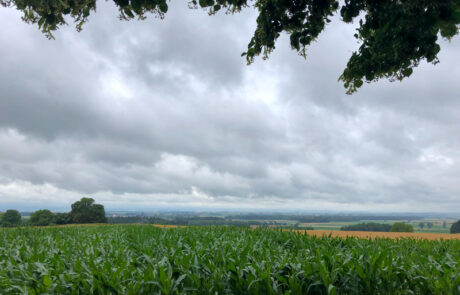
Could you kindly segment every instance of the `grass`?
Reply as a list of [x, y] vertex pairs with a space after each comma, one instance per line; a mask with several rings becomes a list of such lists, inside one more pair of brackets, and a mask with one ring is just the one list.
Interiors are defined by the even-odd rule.
[[161, 228], [145, 225], [122, 225], [118, 226], [93, 226], [42, 228], [21, 228], [0, 231], [0, 294], [243, 294], [460, 294], [460, 240], [445, 241], [370, 239], [318, 237], [287, 231], [222, 227]]

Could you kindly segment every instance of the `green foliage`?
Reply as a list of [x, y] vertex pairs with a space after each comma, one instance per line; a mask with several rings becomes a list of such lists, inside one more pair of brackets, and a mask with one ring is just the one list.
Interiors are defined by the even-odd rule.
[[343, 231], [363, 231], [382, 232], [389, 232], [392, 226], [388, 224], [382, 224], [376, 223], [370, 222], [372, 223], [363, 223], [345, 226], [341, 227], [342, 232]]
[[[438, 35], [449, 40], [459, 33], [460, 5], [459, 0], [407, 0], [403, 1], [355, 0], [306, 0], [302, 1], [282, 0], [191, 0], [189, 6], [205, 8], [212, 14], [223, 9], [232, 13], [237, 12], [246, 7], [253, 6], [258, 10], [257, 24], [254, 34], [249, 43], [247, 51], [243, 53], [250, 65], [256, 56], [262, 55], [264, 59], [275, 49], [276, 41], [283, 32], [290, 36], [291, 47], [301, 55], [306, 57], [306, 49], [319, 35], [330, 21], [332, 16], [338, 12], [344, 22], [350, 23], [358, 19], [357, 33], [353, 36], [362, 44], [357, 52], [353, 53], [340, 77], [349, 94], [354, 92], [366, 82], [371, 82], [383, 78], [394, 80], [401, 80], [412, 75], [414, 67], [424, 60], [435, 65], [438, 61], [437, 56], [440, 50]], [[82, 26], [96, 7], [96, 0], [67, 0], [51, 1], [29, 0], [0, 0], [2, 6], [14, 6], [23, 12], [23, 21], [36, 24], [48, 37], [53, 38], [52, 32], [66, 23], [65, 16], [71, 17], [76, 24], [77, 30], [81, 30]], [[114, 0], [120, 12], [120, 18], [124, 20], [142, 19], [149, 13], [162, 18], [168, 9], [167, 0]]]
[[420, 228], [423, 229], [425, 225], [425, 223], [424, 222], [420, 222], [419, 225]]
[[31, 0], [0, 0], [0, 4], [4, 6], [9, 6], [14, 5], [19, 10], [23, 12], [23, 20], [28, 23], [37, 24], [39, 29], [49, 38], [53, 38], [52, 32], [56, 30], [61, 26], [66, 24], [65, 18], [68, 17], [72, 18], [76, 24], [77, 31], [81, 31], [83, 25], [87, 20], [91, 12], [96, 10], [96, 0], [67, 0], [53, 1]]
[[56, 213], [56, 224], [60, 225], [67, 224], [71, 223], [70, 213]]
[[460, 220], [458, 220], [458, 221], [452, 224], [450, 231], [452, 233], [460, 233]]
[[398, 222], [393, 224], [390, 231], [393, 232], [413, 232], [414, 230], [413, 226], [411, 224], [407, 224], [402, 222]]
[[19, 212], [17, 210], [9, 209], [3, 215], [1, 219], [1, 226], [5, 227], [9, 227], [20, 226], [22, 222], [21, 216]]
[[225, 227], [212, 227], [161, 229], [146, 225], [130, 226], [73, 227], [69, 228], [33, 228], [0, 231], [0, 294], [333, 294], [460, 294], [460, 240], [434, 241], [403, 239], [399, 240], [381, 239], [372, 240], [348, 238], [313, 237], [293, 232]]
[[411, 75], [414, 68], [423, 60], [434, 64], [438, 62], [437, 55], [441, 49], [438, 43], [438, 34], [445, 38], [450, 39], [458, 33], [458, 25], [460, 21], [460, 3], [456, 0], [431, 0], [427, 1], [411, 0], [402, 1], [348, 0], [346, 5], [342, 7], [341, 14], [345, 21], [351, 21], [362, 12], [366, 12], [364, 19], [359, 21], [360, 25], [355, 35], [362, 43], [358, 51], [353, 53], [340, 79], [344, 81], [346, 87], [351, 93], [362, 85], [364, 80], [369, 82], [385, 77], [395, 80], [401, 80]]
[[29, 219], [28, 222], [30, 225], [41, 226], [45, 226], [52, 225], [56, 223], [56, 215], [49, 210], [45, 209], [43, 210], [39, 210], [31, 214]]
[[103, 223], [107, 222], [105, 214], [104, 206], [99, 204], [95, 204], [94, 199], [90, 198], [83, 198], [79, 201], [78, 201], [71, 205], [70, 219], [72, 223]]

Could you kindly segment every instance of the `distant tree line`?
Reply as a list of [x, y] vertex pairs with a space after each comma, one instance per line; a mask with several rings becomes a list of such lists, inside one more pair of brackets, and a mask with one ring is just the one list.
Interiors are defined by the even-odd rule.
[[49, 210], [45, 209], [38, 210], [30, 214], [30, 216], [28, 220], [24, 222], [20, 214], [17, 210], [11, 209], [7, 210], [4, 214], [0, 213], [0, 225], [3, 227], [14, 227], [24, 225], [41, 226], [69, 224], [76, 223], [74, 224], [91, 223], [107, 223], [104, 206], [100, 204], [95, 204], [95, 200], [91, 198], [83, 198], [71, 205], [71, 211], [67, 213], [54, 213]]
[[[341, 230], [346, 231], [363, 231], [386, 232], [414, 232], [414, 227], [410, 224], [402, 222], [397, 222], [391, 225], [389, 224], [384, 224], [374, 223], [363, 223], [346, 226], [341, 227]], [[460, 233], [460, 220], [456, 221], [458, 222], [453, 223], [450, 229], [450, 233]], [[420, 222], [419, 227], [423, 229], [425, 225], [429, 228], [431, 228], [435, 225], [431, 222], [427, 222], [427, 223]], [[444, 221], [442, 225], [443, 229], [447, 227], [447, 223]]]
[[398, 222], [393, 224], [390, 231], [393, 232], [414, 232], [414, 229], [412, 225], [410, 224], [405, 223], [401, 222]]
[[341, 227], [341, 230], [346, 231], [361, 231], [384, 232], [413, 232], [414, 230], [413, 225], [402, 222], [397, 222], [391, 225], [392, 224], [382, 224], [376, 223], [370, 222], [372, 223], [363, 223], [345, 226]]
[[[419, 226], [422, 230], [425, 226], [430, 229], [435, 225], [431, 222], [429, 222], [423, 223], [425, 222], [421, 222], [420, 221]], [[445, 228], [446, 223], [444, 221], [443, 226]]]
[[419, 216], [407, 216], [397, 215], [393, 216], [383, 215], [379, 216], [373, 215], [299, 215], [277, 214], [243, 214], [239, 215], [229, 215], [225, 217], [229, 219], [252, 220], [294, 220], [300, 223], [316, 223], [339, 222], [350, 222], [368, 220], [416, 220], [422, 218]]
[[257, 221], [252, 221], [230, 220], [225, 218], [219, 217], [199, 217], [195, 216], [185, 217], [181, 216], [168, 218], [155, 217], [143, 216], [113, 216], [107, 218], [107, 222], [111, 224], [131, 224], [135, 223], [146, 224], [176, 225], [187, 226], [200, 226], [217, 225], [240, 226], [244, 226], [259, 225], [261, 226], [265, 223]]

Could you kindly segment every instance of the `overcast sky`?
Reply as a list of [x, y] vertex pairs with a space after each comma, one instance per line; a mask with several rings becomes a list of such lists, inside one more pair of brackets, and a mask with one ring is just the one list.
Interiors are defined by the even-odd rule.
[[189, 10], [185, 2], [173, 1], [164, 20], [151, 17], [144, 21], [120, 22], [117, 10], [111, 2], [99, 1], [97, 13], [93, 14], [79, 34], [72, 25], [63, 27], [55, 34], [56, 40], [47, 40], [35, 26], [23, 23], [19, 12], [13, 9], [0, 8], [0, 211], [13, 207], [24, 210], [44, 208], [65, 209], [83, 196], [91, 196], [108, 209], [209, 208], [286, 210], [291, 209], [348, 211], [361, 210], [393, 212], [412, 211], [460, 212], [460, 37], [442, 44], [439, 64], [434, 66], [423, 63], [407, 81], [391, 83], [385, 80], [365, 85], [356, 95], [348, 96], [338, 78], [352, 52], [360, 46], [353, 37], [355, 28], [335, 19], [307, 52], [307, 61], [290, 49], [286, 35], [278, 41], [276, 50], [266, 62], [259, 58], [249, 67], [241, 56], [254, 30], [256, 14], [252, 7], [236, 15], [219, 14], [211, 17], [203, 10]]

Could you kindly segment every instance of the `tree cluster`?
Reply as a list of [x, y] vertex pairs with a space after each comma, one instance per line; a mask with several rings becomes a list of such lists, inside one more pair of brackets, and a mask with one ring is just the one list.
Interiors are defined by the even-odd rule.
[[91, 198], [83, 198], [79, 201], [78, 201], [71, 205], [70, 220], [74, 223], [103, 223], [107, 222], [104, 206], [100, 204], [94, 204], [95, 200]]
[[[107, 222], [103, 205], [97, 204], [94, 203], [94, 199], [90, 198], [83, 198], [71, 205], [71, 211], [68, 213], [54, 213], [46, 209], [37, 210], [31, 214], [29, 219], [25, 223], [26, 225], [39, 226], [57, 225], [76, 223], [103, 223]], [[22, 225], [23, 223], [20, 213], [16, 210], [7, 210], [5, 213], [0, 215], [0, 225], [3, 227], [13, 227]]]
[[[425, 222], [420, 222], [419, 225], [420, 228], [422, 229], [426, 226], [430, 229], [435, 225], [431, 222], [423, 223]], [[445, 221], [443, 224], [443, 227], [445, 227]]]
[[4, 213], [0, 215], [0, 225], [3, 227], [13, 227], [21, 225], [22, 221], [20, 213], [16, 210], [12, 209], [9, 209]]
[[[292, 49], [305, 58], [307, 47], [318, 38], [334, 15], [339, 14], [342, 21], [346, 23], [357, 21], [358, 27], [354, 36], [360, 44], [359, 49], [352, 54], [339, 80], [343, 81], [348, 93], [353, 93], [366, 82], [371, 82], [383, 78], [394, 80], [400, 80], [410, 76], [415, 68], [424, 60], [435, 65], [438, 61], [437, 56], [440, 50], [438, 36], [449, 40], [459, 33], [460, 13], [460, 4], [458, 0], [406, 0], [402, 1], [392, 0], [264, 0], [190, 0], [189, 5], [193, 8], [201, 7], [212, 14], [222, 10], [232, 13], [238, 12], [247, 7], [253, 6], [258, 10], [257, 25], [246, 51], [242, 54], [250, 65], [255, 57], [261, 55], [265, 60], [275, 48], [276, 42], [281, 34], [288, 34]], [[70, 0], [48, 1], [26, 0], [0, 0], [0, 4], [6, 7], [14, 7], [23, 12], [22, 19], [28, 23], [37, 24], [39, 29], [51, 39], [53, 32], [66, 23], [66, 19], [73, 19], [80, 31], [92, 12], [96, 12], [96, 0]], [[144, 19], [148, 13], [163, 18], [168, 9], [167, 0], [114, 0], [122, 20]]]

